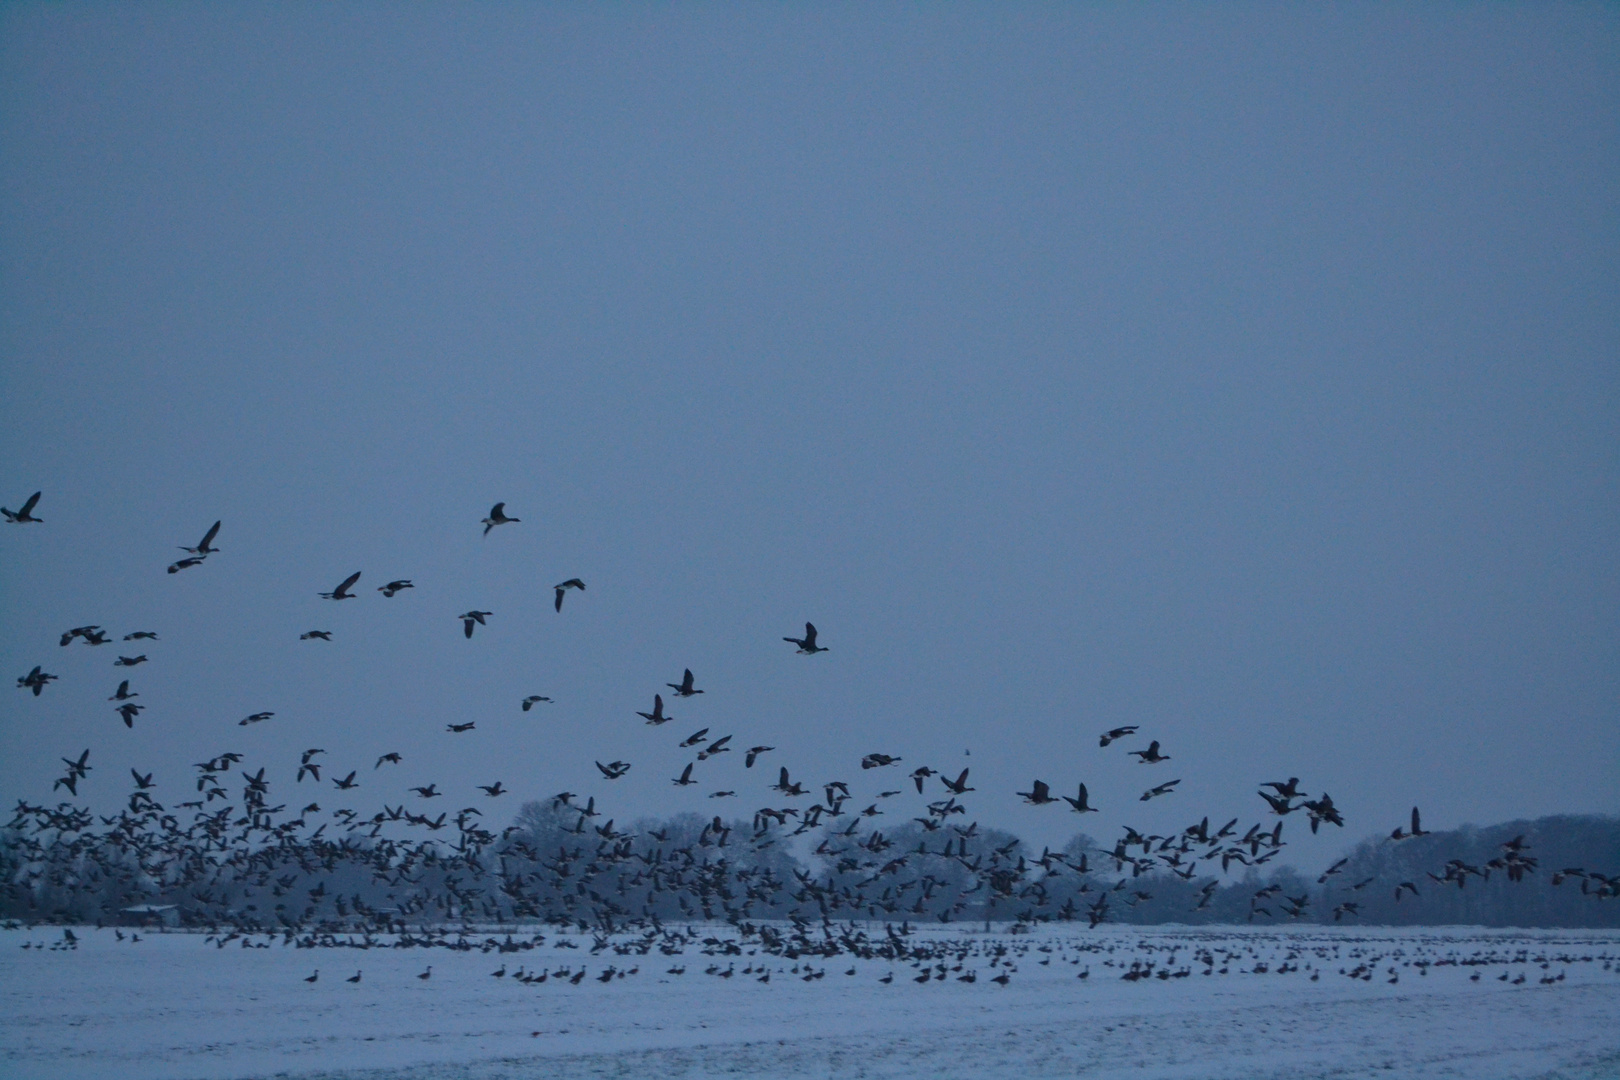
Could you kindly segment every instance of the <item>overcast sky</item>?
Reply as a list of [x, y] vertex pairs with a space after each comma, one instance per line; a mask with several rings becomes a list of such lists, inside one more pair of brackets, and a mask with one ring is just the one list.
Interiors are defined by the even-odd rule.
[[[372, 6], [11, 4], [0, 10], [0, 498], [11, 509], [39, 488], [41, 525], [0, 525], [4, 673], [59, 673], [42, 697], [7, 689], [0, 712], [0, 799], [51, 800], [57, 758], [91, 748], [90, 802], [116, 807], [138, 766], [171, 802], [186, 797], [193, 763], [230, 749], [269, 769], [275, 803], [337, 798], [292, 784], [300, 750], [319, 746], [338, 775], [357, 768], [366, 813], [429, 780], [503, 823], [524, 798], [591, 793], [615, 816], [776, 806], [775, 767], [875, 794], [917, 765], [972, 770], [974, 816], [1039, 842], [1264, 814], [1255, 785], [1292, 776], [1341, 805], [1349, 827], [1285, 856], [1306, 866], [1422, 807], [1429, 827], [1620, 807], [1620, 15], [1613, 6]], [[671, 786], [698, 728], [778, 748], [749, 773], [736, 753], [697, 766], [698, 787]], [[635, 715], [688, 666], [704, 690], [655, 729]], [[1020, 803], [1036, 776], [1069, 793], [1084, 780], [1100, 815]], [[86, 622], [160, 641], [59, 649], [58, 634]], [[219, 518], [218, 554], [174, 576], [164, 568]], [[126, 673], [147, 709], [127, 731], [106, 699]], [[832, 651], [807, 658], [782, 641], [809, 619]], [[1151, 737], [1173, 760], [1148, 767], [1125, 755]], [[589, 586], [553, 612], [551, 585], [577, 575]], [[920, 811], [916, 796], [890, 798], [879, 827]], [[469, 642], [456, 616], [471, 607], [494, 612]], [[1142, 735], [1100, 750], [1098, 732], [1128, 723]], [[356, 601], [317, 598], [360, 569]], [[897, 753], [903, 766], [862, 774], [860, 756]], [[522, 522], [481, 534], [495, 500]], [[591, 763], [619, 758], [631, 773], [606, 783]], [[1143, 789], [1179, 777], [1179, 791], [1144, 805]], [[386, 600], [374, 588], [398, 576], [417, 587]], [[500, 779], [513, 794], [492, 802], [472, 787]]]

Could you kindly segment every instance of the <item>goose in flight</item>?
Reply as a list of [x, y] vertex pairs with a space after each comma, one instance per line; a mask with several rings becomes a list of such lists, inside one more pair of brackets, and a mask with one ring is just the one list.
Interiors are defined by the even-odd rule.
[[788, 796], [796, 796], [805, 794], [806, 790], [800, 782], [790, 781], [788, 769], [783, 766], [780, 770], [778, 784], [772, 785], [772, 789], [779, 791]]
[[473, 636], [474, 624], [487, 626], [486, 617], [494, 613], [486, 611], [471, 610], [458, 616], [464, 623], [464, 636], [469, 639]]
[[379, 768], [383, 763], [398, 764], [402, 761], [401, 755], [397, 752], [382, 755], [374, 766], [374, 771]]
[[1146, 750], [1130, 751], [1129, 753], [1140, 758], [1140, 763], [1150, 764], [1170, 759], [1168, 755], [1160, 755], [1159, 750], [1160, 743], [1154, 739]]
[[138, 631], [124, 635], [123, 640], [127, 641], [140, 640], [157, 640], [158, 636], [155, 632], [143, 631]]
[[398, 579], [389, 582], [383, 586], [377, 588], [381, 592], [389, 599], [402, 590], [407, 589], [414, 588], [413, 583], [407, 579]]
[[132, 768], [131, 772], [136, 784], [137, 790], [148, 790], [154, 787], [155, 785], [152, 779], [153, 773], [144, 774], [144, 776]]
[[682, 697], [688, 697], [705, 692], [694, 688], [694, 677], [692, 671], [688, 668], [684, 670], [683, 679], [680, 684], [665, 684], [675, 691], [676, 695]]
[[881, 753], [871, 753], [864, 756], [861, 761], [861, 767], [865, 770], [887, 766], [900, 762], [902, 758]]
[[300, 640], [310, 640], [317, 639], [326, 641], [330, 641], [332, 636], [332, 631], [315, 630], [311, 630], [300, 635]]
[[344, 580], [340, 585], [330, 592], [320, 593], [320, 597], [335, 600], [354, 598], [354, 594], [348, 591], [360, 578], [361, 572], [357, 571]]
[[441, 795], [436, 789], [436, 782], [423, 787], [414, 787], [409, 789], [423, 798], [432, 798]]
[[657, 726], [667, 722], [673, 718], [663, 713], [663, 702], [660, 694], [655, 694], [654, 710], [650, 713], [637, 711], [637, 715], [642, 716], [648, 724]]
[[1042, 805], [1059, 801], [1049, 795], [1049, 785], [1037, 779], [1033, 783], [1031, 792], [1016, 793], [1033, 805]]
[[679, 777], [671, 781], [675, 786], [688, 786], [698, 782], [692, 779], [693, 763], [687, 763]]
[[554, 608], [556, 612], [560, 612], [566, 592], [570, 589], [576, 589], [582, 591], [586, 589], [585, 583], [580, 578], [571, 578], [554, 586], [555, 595]]
[[206, 556], [198, 555], [188, 556], [169, 565], [167, 572], [172, 575], [181, 571], [181, 570], [202, 564], [205, 560]]
[[694, 733], [679, 744], [680, 747], [685, 748], [693, 746], [705, 741], [706, 736], [709, 729], [706, 727]]
[[239, 722], [239, 726], [246, 726], [260, 722], [275, 716], [274, 712], [264, 711], [250, 715]]
[[1428, 835], [1420, 826], [1419, 809], [1414, 805], [1411, 814], [1411, 827], [1410, 832], [1405, 832], [1401, 827], [1397, 827], [1391, 834], [1391, 839], [1396, 841]]
[[497, 781], [492, 785], [478, 785], [479, 788], [485, 792], [488, 797], [497, 797], [505, 793], [508, 789], [504, 788], [501, 781]]
[[1181, 781], [1179, 778], [1154, 787], [1145, 792], [1141, 797], [1139, 801], [1148, 801], [1153, 798], [1170, 793]]
[[7, 523], [42, 523], [42, 519], [32, 516], [32, 510], [37, 504], [41, 496], [41, 492], [37, 491], [29, 497], [19, 510], [15, 512], [0, 506], [0, 514], [3, 514]]
[[698, 755], [698, 760], [701, 761], [721, 753], [731, 752], [731, 748], [726, 745], [734, 736], [728, 735], [712, 741]]
[[745, 768], [752, 768], [759, 755], [774, 750], [774, 747], [759, 745], [748, 749], [745, 754]]
[[131, 702], [125, 702], [116, 709], [128, 729], [133, 727], [133, 720], [145, 707]]
[[212, 542], [217, 535], [221, 526], [221, 521], [216, 521], [208, 530], [198, 545], [192, 547], [180, 546], [180, 550], [199, 556], [206, 556], [219, 550], [212, 546]]
[[941, 778], [942, 782], [948, 791], [955, 795], [965, 794], [976, 789], [967, 786], [967, 781], [970, 769], [964, 769], [954, 782], [943, 776]]
[[454, 733], [462, 733], [475, 729], [476, 721], [470, 721], [465, 723], [455, 724], [447, 724], [447, 731]]
[[132, 667], [147, 661], [148, 657], [144, 654], [138, 654], [137, 656], [131, 657], [120, 656], [114, 663], [114, 666], [119, 666]]
[[129, 680], [125, 679], [119, 685], [113, 696], [107, 699], [111, 701], [123, 701], [140, 695], [138, 693], [129, 691]]
[[938, 774], [928, 766], [922, 766], [910, 773], [910, 777], [916, 785], [918, 794], [922, 794], [924, 789], [924, 783], [927, 778]]
[[526, 712], [531, 710], [534, 704], [542, 702], [550, 703], [552, 699], [546, 696], [538, 695], [530, 695], [521, 701], [521, 707], [522, 711]]
[[355, 771], [351, 771], [346, 777], [340, 779], [334, 778], [333, 781], [338, 790], [350, 790], [358, 787], [355, 777]]
[[819, 652], [828, 651], [827, 647], [818, 647], [817, 642], [817, 631], [812, 623], [806, 621], [804, 638], [783, 637], [784, 641], [798, 645], [797, 653], [811, 655]]
[[58, 676], [43, 672], [41, 666], [37, 665], [27, 674], [17, 679], [18, 688], [31, 689], [34, 696], [38, 697], [48, 682], [57, 680]]
[[1087, 787], [1081, 782], [1078, 787], [1078, 798], [1062, 797], [1070, 805], [1073, 811], [1078, 813], [1097, 812], [1097, 808], [1089, 805]]
[[617, 779], [625, 775], [630, 767], [630, 763], [617, 760], [606, 765], [598, 761], [594, 763], [606, 779], [611, 780]]
[[505, 501], [494, 504], [488, 516], [480, 522], [485, 526], [484, 533], [486, 537], [493, 528], [499, 525], [518, 522], [522, 519], [508, 517], [504, 511]]
[[94, 624], [70, 629], [62, 634], [59, 641], [60, 646], [65, 647], [71, 644], [74, 639], [83, 636], [87, 639], [101, 628]]
[[1099, 746], [1105, 748], [1113, 741], [1135, 733], [1138, 729], [1138, 725], [1132, 725], [1112, 729], [1102, 734], [1099, 740]]

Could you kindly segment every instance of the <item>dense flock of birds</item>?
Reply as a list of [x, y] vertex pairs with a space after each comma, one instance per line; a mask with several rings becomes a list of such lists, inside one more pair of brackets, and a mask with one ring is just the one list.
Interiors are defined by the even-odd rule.
[[[906, 768], [902, 755], [873, 751], [858, 759], [862, 774], [898, 778], [871, 798], [856, 799], [844, 778], [809, 783], [778, 762], [771, 800], [745, 819], [679, 819], [640, 836], [616, 828], [595, 803], [566, 790], [550, 798], [545, 817], [492, 832], [475, 804], [440, 813], [387, 806], [369, 815], [350, 807], [272, 805], [271, 781], [231, 751], [195, 763], [194, 798], [161, 804], [152, 773], [129, 769], [135, 786], [123, 811], [108, 818], [67, 802], [51, 806], [19, 800], [8, 829], [5, 899], [44, 918], [66, 919], [93, 896], [102, 910], [152, 910], [160, 898], [219, 945], [267, 934], [301, 945], [426, 945], [518, 951], [537, 947], [543, 935], [472, 944], [465, 933], [471, 925], [543, 920], [596, 934], [596, 949], [676, 955], [689, 946], [736, 957], [746, 947], [790, 960], [845, 956], [911, 961], [918, 980], [976, 981], [975, 944], [908, 944], [913, 922], [1008, 918], [1019, 928], [1054, 920], [1108, 921], [1114, 907], [1150, 901], [1143, 875], [1207, 878], [1193, 907], [1207, 906], [1230, 868], [1265, 866], [1283, 850], [1283, 818], [1301, 812], [1311, 831], [1346, 824], [1330, 795], [1304, 792], [1297, 777], [1264, 783], [1257, 793], [1273, 821], [1212, 826], [1207, 816], [1168, 836], [1125, 828], [1112, 845], [1027, 856], [1018, 840], [966, 821], [971, 769]], [[1517, 883], [1538, 869], [1521, 836], [1479, 866], [1454, 859], [1428, 875], [1437, 886], [1460, 888], [1498, 873]], [[319, 747], [301, 753], [294, 784], [310, 783], [340, 800], [360, 786], [360, 768], [332, 768]], [[923, 797], [915, 846], [900, 850], [875, 821], [908, 786]], [[700, 784], [699, 767], [733, 749], [734, 734], [713, 736], [705, 726], [677, 742], [694, 757], [670, 783], [682, 788]], [[1248, 916], [1303, 918], [1312, 899], [1272, 885], [1254, 891]], [[1233, 958], [1206, 955], [1178, 964], [1134, 964], [1121, 977], [1164, 979], [1230, 969]], [[1022, 799], [1083, 815], [1097, 811], [1083, 782], [1072, 797], [1035, 777]], [[1571, 866], [1552, 876], [1601, 899], [1620, 895], [1620, 878]], [[171, 575], [202, 566], [218, 552], [218, 520], [167, 569]], [[121, 636], [113, 666], [129, 669], [150, 661], [143, 644], [160, 640], [153, 630], [134, 630]], [[53, 787], [75, 798], [93, 770], [89, 748], [68, 757]], [[126, 677], [108, 699], [121, 723], [133, 728], [144, 708]], [[825, 872], [808, 872], [782, 852], [781, 840], [809, 834]], [[116, 636], [97, 624], [64, 630], [59, 646], [112, 644]], [[813, 622], [782, 640], [808, 658], [827, 651]], [[1355, 918], [1368, 880], [1344, 884], [1332, 918]], [[1155, 738], [1125, 753], [1155, 772], [1172, 758]], [[730, 923], [743, 937], [724, 939], [666, 925], [680, 920]], [[664, 685], [674, 701], [705, 694], [692, 670]], [[56, 678], [39, 664], [16, 681], [37, 698]], [[674, 721], [660, 690], [640, 717], [653, 729]], [[37, 492], [16, 511], [0, 507], [7, 523], [39, 524]], [[358, 570], [319, 597], [335, 602], [357, 598]], [[494, 614], [474, 608], [456, 616], [469, 640]], [[576, 576], [553, 585], [555, 612], [587, 584]], [[505, 973], [501, 977], [580, 982], [584, 971]], [[593, 762], [604, 783], [623, 778], [634, 765], [618, 760]], [[1416, 806], [1389, 842], [1426, 836]], [[485, 533], [518, 522], [501, 502], [481, 521]], [[1017, 967], [1003, 944], [988, 981], [1005, 983]], [[777, 748], [755, 743], [739, 751], [746, 772]], [[1148, 783], [1140, 801], [1171, 797], [1181, 780]], [[1100, 733], [1100, 748], [1139, 735], [1132, 724]], [[410, 789], [422, 807], [447, 794], [431, 782]], [[402, 577], [376, 587], [388, 599], [415, 587]], [[271, 721], [276, 713], [261, 710], [238, 721], [243, 727]], [[386, 750], [370, 770], [401, 764], [402, 754]], [[510, 791], [498, 780], [479, 787], [485, 800]], [[535, 693], [516, 703], [525, 712], [551, 699]], [[1393, 896], [1420, 895], [1417, 881], [1401, 881]], [[330, 642], [332, 631], [311, 628], [301, 639]], [[1342, 859], [1318, 879], [1326, 885], [1345, 869]], [[886, 922], [881, 936], [858, 924], [871, 918]], [[716, 789], [712, 799], [740, 798], [736, 789]], [[446, 725], [452, 734], [474, 729], [472, 721]], [[734, 961], [708, 974], [738, 974]], [[603, 982], [627, 972], [609, 967]]]

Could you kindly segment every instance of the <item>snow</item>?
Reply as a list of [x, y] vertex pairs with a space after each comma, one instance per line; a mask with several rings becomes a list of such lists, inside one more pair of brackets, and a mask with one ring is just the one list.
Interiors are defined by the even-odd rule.
[[[533, 950], [505, 952], [440, 948], [243, 948], [239, 939], [220, 948], [196, 934], [123, 931], [80, 929], [70, 950], [58, 928], [0, 930], [0, 1075], [17, 1080], [315, 1077], [492, 1080], [499, 1077], [965, 1077], [1290, 1078], [1331, 1077], [1612, 1078], [1620, 1075], [1620, 935], [1610, 931], [1489, 931], [1476, 929], [1085, 927], [1068, 925], [1016, 935], [944, 927], [918, 930], [907, 943], [940, 953], [948, 978], [919, 985], [914, 961], [769, 955], [744, 941], [733, 956], [692, 941], [679, 954], [591, 952], [593, 940], [524, 927], [520, 942], [539, 930], [545, 939]], [[1122, 980], [1132, 961], [1155, 964], [1153, 977]], [[736, 941], [730, 927], [700, 927], [697, 936]], [[518, 971], [549, 973], [544, 985], [515, 982]], [[587, 971], [577, 985], [554, 973]], [[988, 981], [1012, 967], [1006, 986]], [[627, 975], [598, 981], [609, 966]], [[1204, 949], [1217, 958], [1205, 976]]]

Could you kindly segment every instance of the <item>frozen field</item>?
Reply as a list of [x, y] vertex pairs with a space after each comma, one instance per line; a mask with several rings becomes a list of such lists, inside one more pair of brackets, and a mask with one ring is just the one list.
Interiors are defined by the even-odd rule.
[[[0, 1074], [12, 1080], [291, 1077], [528, 1078], [579, 1077], [1038, 1077], [1221, 1078], [1400, 1077], [1620, 1077], [1620, 936], [1611, 933], [1148, 928], [1050, 929], [1017, 936], [927, 929], [907, 939], [927, 957], [894, 961], [772, 956], [722, 944], [645, 942], [649, 950], [592, 950], [591, 938], [545, 936], [539, 947], [506, 952], [441, 948], [244, 948], [238, 939], [221, 948], [194, 934], [154, 934], [120, 942], [112, 930], [78, 930], [79, 947], [63, 949], [61, 929], [0, 930]], [[733, 931], [700, 927], [698, 937], [731, 943]]]

